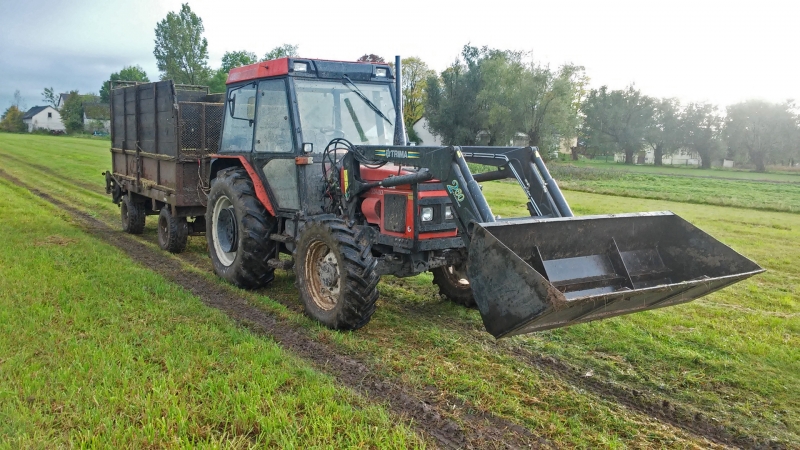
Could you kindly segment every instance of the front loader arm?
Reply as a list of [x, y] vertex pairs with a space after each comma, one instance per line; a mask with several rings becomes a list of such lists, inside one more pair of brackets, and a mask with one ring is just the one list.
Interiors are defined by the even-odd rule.
[[[530, 201], [528, 207], [532, 216], [545, 217], [571, 217], [572, 213], [555, 182], [550, 176], [536, 149], [532, 147], [459, 147], [354, 146], [354, 151], [358, 152], [361, 160], [382, 161], [421, 168], [417, 173], [387, 178], [379, 182], [365, 183], [358, 178], [358, 165], [355, 158], [350, 159], [346, 197], [351, 198], [373, 187], [387, 187], [419, 183], [435, 178], [443, 183], [456, 213], [456, 222], [468, 248], [475, 223], [488, 223], [497, 221], [477, 182], [515, 177]], [[498, 167], [498, 170], [473, 176], [466, 162]]]

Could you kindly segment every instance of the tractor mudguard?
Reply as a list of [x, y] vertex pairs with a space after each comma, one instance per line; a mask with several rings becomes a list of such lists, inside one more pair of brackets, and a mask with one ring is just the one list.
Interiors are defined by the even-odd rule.
[[497, 338], [544, 330], [687, 302], [764, 271], [761, 267], [671, 212], [641, 213], [543, 219], [521, 219], [475, 224], [468, 256], [467, 273], [486, 329]]

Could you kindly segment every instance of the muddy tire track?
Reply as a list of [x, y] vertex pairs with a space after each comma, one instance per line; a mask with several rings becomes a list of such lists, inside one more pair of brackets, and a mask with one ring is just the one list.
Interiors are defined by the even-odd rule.
[[89, 191], [94, 194], [105, 194], [104, 189], [95, 185], [65, 177], [64, 175], [48, 167], [29, 162], [4, 152], [0, 152], [0, 154], [5, 159], [13, 161], [16, 163], [30, 167], [43, 173], [57, 180], [67, 181], [68, 183], [87, 191]]
[[297, 326], [270, 314], [266, 311], [250, 304], [247, 299], [191, 270], [183, 268], [170, 256], [122, 233], [114, 230], [106, 224], [48, 194], [28, 185], [0, 169], [0, 177], [29, 191], [34, 195], [68, 214], [85, 232], [121, 250], [137, 263], [159, 274], [190, 292], [207, 305], [223, 312], [239, 324], [257, 334], [271, 338], [285, 349], [304, 359], [313, 367], [333, 377], [337, 383], [360, 394], [369, 401], [381, 405], [439, 446], [445, 448], [530, 448], [553, 447], [548, 441], [535, 435], [526, 428], [505, 419], [486, 413], [480, 413], [476, 407], [453, 399], [433, 386], [417, 388], [380, 376], [365, 362], [340, 352], [334, 348], [310, 337]]

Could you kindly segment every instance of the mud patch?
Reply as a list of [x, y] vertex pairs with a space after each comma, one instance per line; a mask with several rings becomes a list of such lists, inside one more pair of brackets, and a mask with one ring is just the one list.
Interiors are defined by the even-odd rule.
[[56, 235], [52, 235], [40, 240], [38, 240], [33, 242], [33, 245], [38, 247], [49, 246], [67, 246], [76, 242], [76, 239], [68, 238], [62, 236]]
[[287, 350], [304, 359], [312, 366], [334, 377], [338, 383], [385, 407], [423, 435], [432, 439], [437, 446], [447, 448], [530, 448], [553, 447], [552, 443], [534, 435], [526, 428], [505, 419], [481, 412], [475, 406], [453, 398], [431, 386], [417, 388], [380, 376], [368, 364], [310, 337], [299, 327], [282, 320], [251, 304], [243, 296], [233, 293], [232, 289], [207, 280], [203, 275], [181, 267], [177, 260], [133, 238], [113, 230], [103, 222], [58, 200], [50, 195], [29, 186], [0, 169], [0, 177], [27, 189], [35, 195], [69, 214], [86, 232], [120, 249], [136, 262], [186, 289], [207, 305], [220, 310], [241, 325], [258, 334], [270, 337]]

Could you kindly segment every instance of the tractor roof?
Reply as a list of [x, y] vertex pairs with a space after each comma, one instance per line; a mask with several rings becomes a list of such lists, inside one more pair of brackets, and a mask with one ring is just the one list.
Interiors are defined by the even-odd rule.
[[351, 62], [321, 60], [290, 57], [261, 62], [232, 69], [229, 73], [226, 84], [232, 84], [259, 79], [280, 76], [290, 76], [307, 78], [342, 79], [345, 75], [354, 81], [382, 81], [389, 82], [394, 80], [394, 75], [391, 67], [385, 63]]

